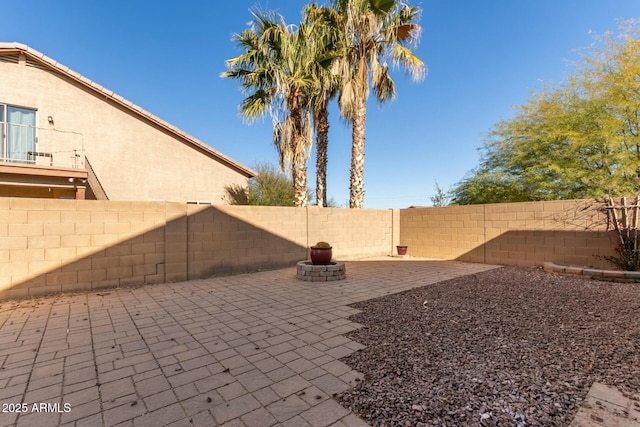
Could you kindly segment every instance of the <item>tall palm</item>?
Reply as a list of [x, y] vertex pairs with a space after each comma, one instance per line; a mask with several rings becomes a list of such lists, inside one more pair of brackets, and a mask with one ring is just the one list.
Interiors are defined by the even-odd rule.
[[307, 206], [307, 179], [306, 164], [312, 143], [311, 113], [308, 94], [317, 84], [313, 74], [312, 64], [315, 59], [314, 43], [310, 43], [310, 28], [303, 23], [296, 28], [287, 25], [281, 15], [273, 12], [253, 12], [254, 18], [249, 28], [232, 38], [245, 50], [238, 56], [230, 59], [226, 62], [228, 70], [220, 76], [240, 80], [242, 90], [250, 94], [241, 104], [241, 114], [250, 121], [270, 114], [274, 125], [273, 140], [279, 155], [280, 166], [283, 171], [287, 169], [291, 170], [294, 189], [294, 206]]
[[331, 69], [331, 65], [340, 54], [342, 48], [341, 43], [343, 39], [340, 35], [340, 17], [336, 10], [325, 6], [319, 7], [313, 2], [304, 8], [304, 21], [312, 30], [313, 39], [316, 46], [316, 60], [314, 64], [314, 75], [318, 83], [310, 95], [310, 100], [314, 126], [316, 134], [316, 198], [317, 206], [327, 207], [326, 186], [326, 177], [328, 154], [329, 115], [328, 108], [329, 102], [339, 93], [340, 77]]
[[414, 81], [418, 81], [425, 77], [426, 66], [409, 48], [418, 42], [422, 30], [418, 22], [420, 9], [395, 0], [334, 0], [334, 6], [341, 15], [341, 25], [345, 35], [345, 51], [340, 61], [339, 70], [342, 80], [339, 102], [342, 115], [352, 122], [352, 152], [350, 186], [350, 208], [362, 208], [364, 203], [364, 170], [366, 103], [369, 95], [370, 83], [377, 98], [381, 103], [395, 98], [395, 85], [389, 73], [388, 60], [393, 64], [402, 66]]

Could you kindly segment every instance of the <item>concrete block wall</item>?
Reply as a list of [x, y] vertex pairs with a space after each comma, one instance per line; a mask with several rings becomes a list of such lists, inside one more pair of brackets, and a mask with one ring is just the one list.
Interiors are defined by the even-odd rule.
[[307, 259], [308, 247], [319, 240], [328, 240], [334, 247], [334, 257], [339, 259], [390, 254], [398, 230], [393, 231], [395, 211], [271, 207], [194, 205], [181, 203], [0, 198], [0, 300], [64, 292], [195, 279], [215, 275], [295, 265], [297, 261]]
[[291, 265], [306, 258], [306, 209], [301, 208], [247, 206], [222, 206], [214, 208], [202, 205], [187, 205], [187, 245], [188, 263], [187, 270], [190, 278], [205, 277], [212, 275], [281, 267]]
[[165, 280], [164, 268], [167, 257], [171, 257], [171, 247], [165, 244], [165, 226], [172, 210], [153, 202], [120, 202], [11, 198], [0, 198], [0, 298], [4, 299], [87, 289], [96, 289], [143, 283], [157, 283]]
[[572, 200], [566, 201], [534, 202], [406, 209], [400, 212], [400, 241], [409, 246], [409, 253], [414, 256], [507, 265], [538, 266], [547, 261], [565, 265], [574, 265], [611, 268], [611, 264], [597, 256], [613, 255], [616, 241], [612, 233], [607, 232], [603, 217], [593, 200]]
[[326, 241], [332, 245], [334, 257], [341, 259], [393, 254], [394, 248], [397, 243], [399, 232], [396, 228], [394, 234], [394, 218], [399, 218], [399, 210], [361, 210], [311, 207], [308, 210], [308, 241], [310, 246], [320, 241]]
[[312, 207], [304, 208], [193, 205], [182, 203], [0, 198], [0, 300], [63, 292], [195, 279], [215, 275], [289, 266], [308, 257], [308, 247], [321, 240], [333, 244], [335, 260], [394, 254], [396, 244], [408, 245], [411, 256], [509, 265], [536, 266], [548, 261], [559, 264], [611, 268], [609, 263], [595, 256], [613, 255], [617, 240], [605, 227], [602, 216], [591, 201], [567, 201], [388, 210], [356, 210]]

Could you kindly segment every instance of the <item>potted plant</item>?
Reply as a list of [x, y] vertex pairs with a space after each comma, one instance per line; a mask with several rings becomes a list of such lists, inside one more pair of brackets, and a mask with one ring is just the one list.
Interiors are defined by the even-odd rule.
[[323, 241], [321, 241], [312, 246], [311, 245], [310, 257], [313, 265], [327, 265], [331, 264], [332, 254], [332, 248], [330, 244]]
[[398, 255], [403, 256], [407, 254], [407, 252], [408, 246], [404, 245], [397, 245], [397, 251]]

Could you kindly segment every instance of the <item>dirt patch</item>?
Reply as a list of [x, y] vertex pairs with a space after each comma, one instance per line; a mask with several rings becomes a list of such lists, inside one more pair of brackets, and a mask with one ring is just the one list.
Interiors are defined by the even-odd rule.
[[363, 312], [350, 318], [365, 327], [347, 335], [368, 347], [342, 360], [366, 376], [357, 387], [336, 397], [341, 403], [375, 426], [568, 426], [594, 380], [615, 386], [628, 395], [640, 392], [640, 284], [616, 283], [553, 275], [537, 269], [505, 267], [355, 304]]

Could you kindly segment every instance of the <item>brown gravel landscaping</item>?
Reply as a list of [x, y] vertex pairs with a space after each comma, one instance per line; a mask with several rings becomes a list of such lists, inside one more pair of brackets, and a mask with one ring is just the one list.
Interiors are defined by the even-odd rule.
[[337, 396], [341, 403], [375, 426], [568, 426], [594, 381], [616, 386], [627, 395], [640, 392], [640, 284], [596, 281], [576, 277], [558, 276], [535, 269], [504, 267], [352, 305], [363, 311], [350, 319], [365, 326], [347, 335], [368, 347], [342, 360], [365, 376], [358, 386]]

